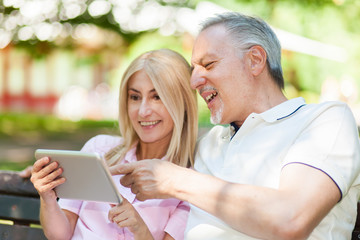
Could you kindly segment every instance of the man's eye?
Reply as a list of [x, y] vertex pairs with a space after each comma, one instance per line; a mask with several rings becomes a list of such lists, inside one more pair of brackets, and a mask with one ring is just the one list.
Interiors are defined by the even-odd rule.
[[210, 62], [204, 65], [205, 68], [208, 69], [216, 62], [212, 61], [214, 62]]

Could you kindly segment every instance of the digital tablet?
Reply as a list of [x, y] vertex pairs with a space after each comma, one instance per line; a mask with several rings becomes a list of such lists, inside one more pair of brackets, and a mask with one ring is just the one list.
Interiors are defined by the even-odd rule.
[[56, 161], [63, 170], [62, 177], [66, 178], [66, 182], [56, 187], [55, 190], [59, 198], [76, 199], [80, 200], [105, 202], [119, 204], [122, 202], [122, 198], [103, 159], [97, 153], [86, 153], [78, 151], [42, 149], [38, 149], [35, 153], [36, 160], [45, 157], [49, 157], [52, 162]]

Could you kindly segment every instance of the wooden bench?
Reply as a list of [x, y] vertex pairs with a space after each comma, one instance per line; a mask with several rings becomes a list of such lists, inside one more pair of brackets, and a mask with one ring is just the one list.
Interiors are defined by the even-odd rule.
[[0, 171], [0, 240], [47, 240], [40, 225], [39, 218], [39, 211], [40, 203], [39, 196], [29, 179], [22, 179], [16, 172], [4, 171]]

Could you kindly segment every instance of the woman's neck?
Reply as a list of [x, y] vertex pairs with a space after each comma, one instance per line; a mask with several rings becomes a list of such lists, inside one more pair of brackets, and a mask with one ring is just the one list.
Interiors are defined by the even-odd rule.
[[146, 143], [141, 141], [139, 141], [138, 146], [136, 151], [136, 155], [138, 160], [149, 159], [160, 159], [166, 155], [169, 145], [169, 143], [165, 144], [161, 142], [150, 143]]

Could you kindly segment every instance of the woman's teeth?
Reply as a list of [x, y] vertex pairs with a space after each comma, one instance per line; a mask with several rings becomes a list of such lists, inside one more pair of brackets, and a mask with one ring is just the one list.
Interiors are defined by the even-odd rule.
[[148, 126], [157, 124], [159, 121], [160, 123], [159, 119], [158, 121], [154, 121], [140, 122], [140, 125], [143, 126]]

